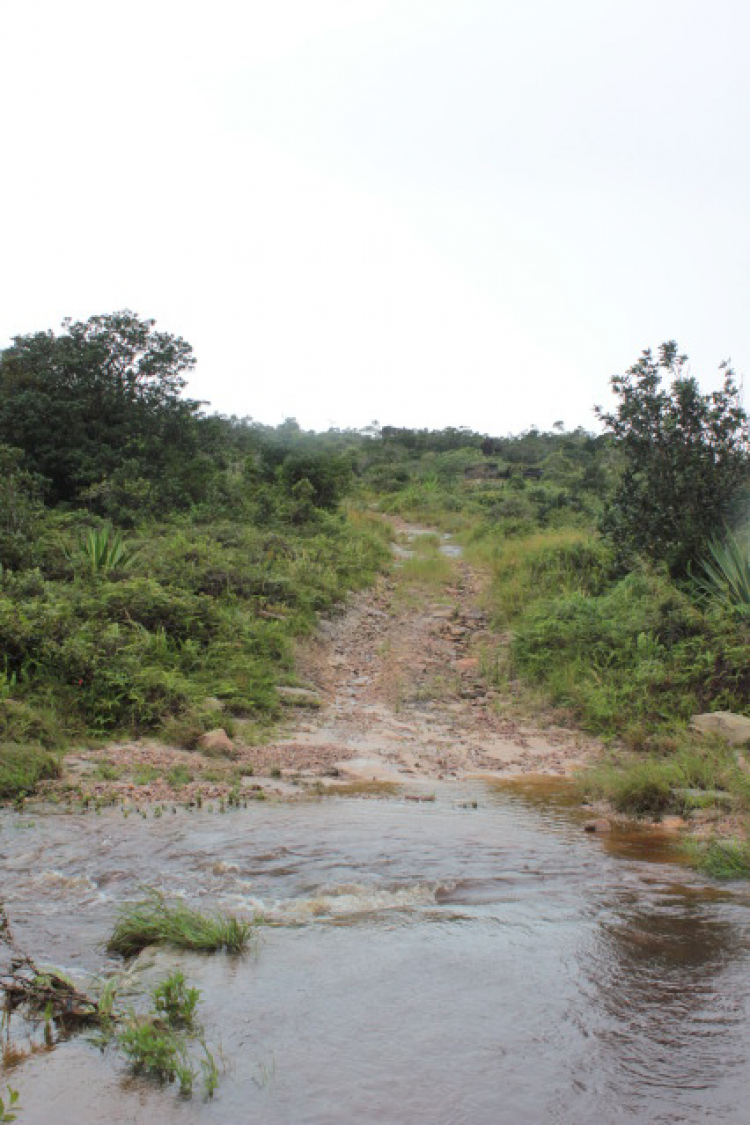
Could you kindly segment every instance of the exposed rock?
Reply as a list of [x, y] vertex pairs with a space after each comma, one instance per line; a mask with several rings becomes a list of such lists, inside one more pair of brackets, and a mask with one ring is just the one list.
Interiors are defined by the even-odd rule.
[[306, 688], [283, 686], [278, 686], [276, 690], [282, 702], [294, 706], [318, 708], [322, 706], [322, 698], [315, 692]]
[[677, 830], [686, 827], [688, 822], [682, 816], [667, 816], [662, 819], [661, 824], [662, 827], [669, 830]]
[[750, 718], [730, 712], [715, 712], [700, 714], [692, 717], [690, 724], [691, 728], [702, 734], [711, 733], [718, 734], [735, 747], [750, 744]]
[[467, 657], [455, 661], [454, 666], [457, 670], [466, 672], [475, 671], [479, 668], [479, 659], [471, 657]]
[[197, 744], [199, 750], [210, 756], [218, 756], [231, 758], [236, 756], [236, 750], [232, 741], [222, 727], [217, 729], [207, 732], [200, 737]]
[[607, 819], [602, 818], [588, 821], [584, 824], [584, 831], [591, 833], [608, 833], [611, 829], [611, 824]]

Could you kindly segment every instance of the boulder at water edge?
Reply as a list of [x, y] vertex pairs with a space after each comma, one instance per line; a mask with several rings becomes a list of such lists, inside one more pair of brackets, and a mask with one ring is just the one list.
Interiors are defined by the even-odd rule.
[[744, 746], [750, 744], [750, 718], [729, 712], [712, 712], [693, 716], [690, 722], [691, 729], [704, 734], [713, 733], [721, 736], [733, 746]]

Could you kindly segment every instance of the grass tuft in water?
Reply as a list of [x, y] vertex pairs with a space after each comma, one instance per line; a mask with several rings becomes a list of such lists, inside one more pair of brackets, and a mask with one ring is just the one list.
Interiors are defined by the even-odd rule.
[[714, 839], [705, 843], [691, 841], [686, 845], [688, 854], [693, 864], [699, 871], [718, 879], [750, 879], [750, 841]]
[[120, 912], [113, 932], [107, 944], [107, 951], [127, 957], [133, 956], [150, 944], [168, 944], [181, 948], [206, 951], [224, 950], [238, 954], [246, 949], [251, 940], [255, 924], [220, 912], [206, 914], [181, 902], [168, 902], [158, 890], [149, 889], [145, 898], [138, 902], [126, 905]]

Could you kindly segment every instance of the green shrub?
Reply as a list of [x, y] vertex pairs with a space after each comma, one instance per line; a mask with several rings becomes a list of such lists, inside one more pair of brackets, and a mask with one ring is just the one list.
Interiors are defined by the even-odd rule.
[[744, 710], [750, 701], [750, 671], [747, 660], [747, 639], [738, 625], [722, 613], [702, 611], [664, 575], [638, 570], [597, 598], [577, 593], [532, 604], [517, 625], [512, 650], [518, 670], [548, 687], [555, 703], [571, 708], [590, 728], [605, 733], [621, 732], [642, 722], [651, 729], [707, 709]]
[[29, 744], [21, 746], [12, 743], [0, 742], [0, 799], [5, 800], [9, 799], [13, 800], [33, 794], [40, 781], [59, 777], [60, 769], [59, 760], [40, 747]]

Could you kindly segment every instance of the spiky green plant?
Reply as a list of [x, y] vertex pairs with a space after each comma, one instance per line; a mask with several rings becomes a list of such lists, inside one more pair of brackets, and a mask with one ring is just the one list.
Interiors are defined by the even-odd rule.
[[93, 575], [107, 574], [116, 569], [129, 566], [137, 556], [138, 550], [131, 547], [120, 532], [109, 525], [96, 529], [88, 529], [80, 541], [79, 558], [85, 568]]
[[699, 587], [707, 596], [715, 598], [729, 608], [750, 620], [750, 534], [738, 535], [727, 532], [724, 538], [711, 540], [707, 545], [708, 555], [702, 562], [703, 574], [698, 580]]

